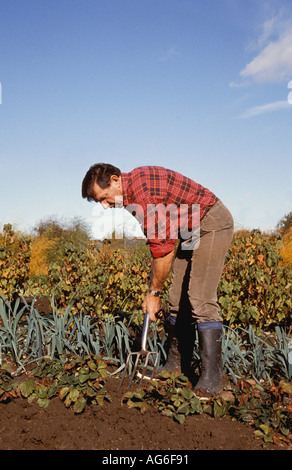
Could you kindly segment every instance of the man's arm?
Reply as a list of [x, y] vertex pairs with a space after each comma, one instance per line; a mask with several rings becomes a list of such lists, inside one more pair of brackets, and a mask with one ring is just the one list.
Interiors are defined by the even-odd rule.
[[[163, 257], [155, 258], [153, 259], [150, 286], [150, 290], [154, 291], [161, 290], [171, 270], [173, 259], [174, 254], [174, 250]], [[148, 292], [146, 296], [142, 305], [143, 314], [144, 313], [148, 312], [151, 321], [155, 321], [156, 315], [160, 308], [160, 297], [157, 297]]]

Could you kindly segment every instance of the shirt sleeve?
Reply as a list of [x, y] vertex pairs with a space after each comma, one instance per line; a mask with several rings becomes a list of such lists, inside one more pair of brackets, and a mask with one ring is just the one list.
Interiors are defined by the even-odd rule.
[[161, 240], [157, 240], [153, 239], [155, 240], [149, 240], [148, 239], [147, 244], [149, 244], [150, 250], [153, 257], [154, 258], [159, 258], [164, 256], [173, 251], [175, 247], [175, 240], [169, 240], [164, 242]]

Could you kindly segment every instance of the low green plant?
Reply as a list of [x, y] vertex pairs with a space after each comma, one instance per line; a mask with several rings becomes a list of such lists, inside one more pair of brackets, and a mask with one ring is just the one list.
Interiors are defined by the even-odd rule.
[[162, 371], [159, 375], [158, 380], [151, 382], [148, 387], [140, 388], [135, 391], [126, 393], [123, 400], [129, 408], [138, 408], [142, 413], [146, 411], [149, 405], [155, 405], [162, 414], [173, 418], [180, 423], [184, 421], [186, 416], [191, 413], [202, 413], [203, 410], [200, 401], [188, 386], [189, 385], [188, 380], [184, 375], [176, 371], [169, 372], [167, 371]]
[[8, 363], [1, 363], [0, 368], [0, 402], [7, 402], [12, 399], [17, 397], [17, 392], [16, 392], [18, 384], [17, 384], [16, 380], [12, 375], [14, 369], [12, 365]]
[[50, 405], [50, 400], [54, 397], [59, 397], [64, 403], [66, 407], [72, 407], [75, 413], [81, 413], [87, 404], [91, 404], [102, 405], [105, 400], [110, 402], [111, 398], [106, 389], [105, 384], [105, 379], [108, 375], [106, 369], [108, 365], [99, 355], [90, 355], [83, 358], [77, 357], [68, 359], [63, 363], [49, 359], [43, 359], [40, 364], [30, 371], [29, 376], [25, 375], [17, 375], [11, 363], [4, 362], [0, 368], [0, 401], [5, 402], [14, 398], [21, 397], [26, 398], [30, 403], [36, 400], [39, 406], [46, 409]]
[[37, 400], [38, 405], [45, 408], [49, 405], [51, 397], [58, 396], [63, 401], [66, 407], [72, 406], [75, 413], [81, 413], [88, 403], [102, 405], [105, 399], [110, 401], [110, 397], [104, 385], [104, 378], [108, 376], [106, 370], [107, 364], [100, 356], [94, 355], [89, 356], [85, 356], [84, 359], [76, 358], [62, 365], [53, 361], [46, 360], [40, 365], [32, 371], [33, 377], [21, 383], [19, 389], [22, 396], [29, 399], [30, 402]]
[[148, 385], [126, 393], [123, 398], [123, 403], [130, 408], [135, 408], [144, 414], [150, 406], [154, 406], [163, 414], [182, 424], [188, 415], [205, 413], [215, 418], [222, 418], [228, 416], [248, 424], [254, 428], [256, 436], [260, 438], [265, 442], [290, 447], [292, 443], [291, 429], [292, 425], [292, 384], [281, 380], [278, 385], [273, 385], [269, 387], [265, 387], [254, 380], [240, 381], [233, 392], [223, 392], [220, 396], [205, 400], [200, 400], [195, 394], [186, 378], [178, 372], [164, 372], [159, 376], [157, 381]]
[[159, 375], [156, 381], [151, 382], [148, 386], [142, 387], [134, 391], [127, 392], [124, 396], [123, 401], [130, 408], [137, 408], [143, 413], [147, 411], [148, 406], [155, 406], [162, 415], [170, 417], [179, 423], [183, 423], [188, 415], [207, 413], [215, 417], [223, 417], [228, 411], [230, 404], [228, 400], [219, 398], [211, 401], [203, 401], [198, 398], [192, 389], [191, 385], [186, 377], [178, 371], [162, 371]]
[[266, 387], [252, 380], [240, 381], [235, 392], [236, 398], [235, 404], [229, 410], [230, 415], [243, 422], [250, 424], [255, 430], [255, 435], [266, 442], [270, 442], [280, 445], [292, 446], [292, 436], [291, 432], [292, 426], [292, 384], [281, 380], [278, 384], [274, 384], [269, 387]]

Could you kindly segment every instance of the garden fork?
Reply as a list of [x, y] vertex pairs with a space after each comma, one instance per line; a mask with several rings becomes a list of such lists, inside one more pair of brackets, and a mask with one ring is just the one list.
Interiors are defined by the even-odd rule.
[[159, 356], [158, 355], [159, 353], [155, 351], [147, 351], [146, 349], [147, 339], [150, 321], [149, 314], [145, 313], [142, 333], [141, 350], [137, 352], [133, 352], [128, 354], [122, 378], [119, 385], [118, 390], [119, 390], [121, 386], [124, 381], [127, 371], [129, 368], [130, 359], [136, 355], [136, 358], [134, 368], [128, 385], [128, 389], [134, 378], [136, 373], [139, 360], [142, 355], [146, 356], [145, 362], [139, 383], [139, 387], [145, 376], [150, 356], [152, 355], [155, 357], [155, 361], [152, 357], [153, 369], [150, 377], [150, 381], [153, 378], [157, 368]]

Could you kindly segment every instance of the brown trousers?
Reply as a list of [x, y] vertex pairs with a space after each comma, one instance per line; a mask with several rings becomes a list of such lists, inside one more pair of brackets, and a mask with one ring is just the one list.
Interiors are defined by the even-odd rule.
[[198, 242], [198, 246], [192, 250], [183, 249], [184, 243], [180, 243], [173, 266], [173, 273], [171, 285], [169, 292], [170, 311], [171, 315], [187, 317], [195, 319], [197, 323], [209, 321], [223, 321], [220, 312], [220, 307], [218, 304], [217, 291], [223, 268], [227, 252], [232, 240], [234, 228], [233, 218], [229, 211], [219, 199], [215, 204], [207, 213], [201, 222], [200, 229], [200, 236]]

